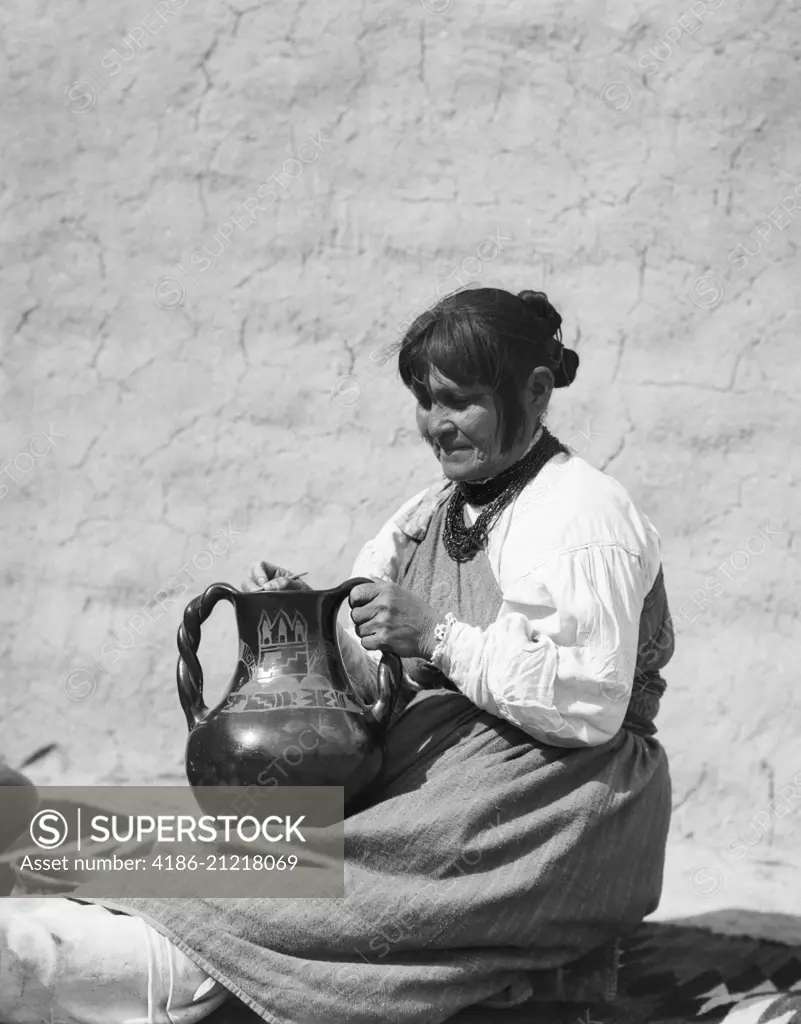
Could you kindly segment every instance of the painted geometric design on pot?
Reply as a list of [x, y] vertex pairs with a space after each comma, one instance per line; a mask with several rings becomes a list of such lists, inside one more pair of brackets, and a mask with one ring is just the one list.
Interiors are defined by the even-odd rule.
[[252, 681], [257, 671], [257, 663], [252, 651], [249, 646], [245, 641], [240, 639], [239, 644], [239, 660], [244, 666], [247, 672], [248, 682]]
[[285, 610], [281, 609], [271, 618], [263, 610], [258, 627], [259, 646], [257, 678], [259, 682], [268, 682], [276, 676], [305, 676], [309, 673], [310, 655], [308, 641], [308, 626], [304, 617], [296, 611], [291, 617]]
[[302, 686], [287, 690], [266, 690], [255, 692], [247, 688], [231, 693], [219, 709], [222, 712], [258, 712], [296, 709], [319, 710], [332, 710], [363, 715], [363, 709], [347, 694], [330, 688]]

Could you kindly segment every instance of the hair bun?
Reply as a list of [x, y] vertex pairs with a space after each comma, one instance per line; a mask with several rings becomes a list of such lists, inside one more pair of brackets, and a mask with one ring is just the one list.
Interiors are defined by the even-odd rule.
[[579, 356], [575, 351], [564, 347], [561, 342], [561, 335], [560, 330], [562, 322], [561, 316], [554, 308], [544, 292], [526, 290], [519, 293], [518, 297], [538, 319], [544, 321], [547, 326], [549, 334], [555, 339], [555, 348], [552, 357], [555, 364], [553, 367], [555, 387], [567, 387], [574, 381], [579, 364]]
[[545, 292], [525, 290], [518, 293], [518, 298], [526, 304], [538, 318], [544, 320], [547, 324], [553, 336], [561, 327], [562, 320], [560, 314], [553, 308]]
[[573, 383], [575, 379], [580, 360], [578, 355], [574, 350], [562, 347], [558, 366], [554, 369], [554, 387], [566, 387]]

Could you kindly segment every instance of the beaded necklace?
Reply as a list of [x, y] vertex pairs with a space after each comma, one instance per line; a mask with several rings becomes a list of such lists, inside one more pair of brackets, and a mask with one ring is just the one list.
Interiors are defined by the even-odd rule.
[[[448, 554], [455, 562], [465, 562], [471, 560], [479, 550], [486, 546], [489, 531], [501, 513], [521, 492], [527, 483], [531, 481], [551, 458], [560, 453], [568, 454], [568, 449], [543, 427], [541, 437], [523, 457], [507, 469], [489, 480], [480, 482], [459, 481], [456, 485], [447, 506], [443, 531], [443, 541]], [[464, 508], [466, 504], [483, 507], [474, 524], [469, 527], [465, 522]]]

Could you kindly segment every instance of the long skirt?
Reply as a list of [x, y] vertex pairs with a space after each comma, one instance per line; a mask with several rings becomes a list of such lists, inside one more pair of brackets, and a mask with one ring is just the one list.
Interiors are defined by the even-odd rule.
[[670, 811], [670, 782], [666, 755], [657, 740], [624, 729], [602, 746], [568, 749], [542, 745], [513, 725], [477, 708], [463, 695], [446, 689], [420, 692], [393, 722], [389, 732], [387, 766], [371, 804], [345, 820], [345, 896], [341, 898], [214, 899], [131, 898], [92, 900], [142, 918], [208, 974], [272, 1024], [387, 1024], [434, 1024], [469, 1006], [531, 981], [535, 972], [565, 965], [635, 928], [659, 903]]

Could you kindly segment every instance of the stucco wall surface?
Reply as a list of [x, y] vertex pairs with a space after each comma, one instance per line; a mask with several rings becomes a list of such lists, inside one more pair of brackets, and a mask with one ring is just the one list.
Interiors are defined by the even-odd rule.
[[[659, 726], [673, 765], [676, 838], [696, 837], [715, 850], [763, 825], [757, 857], [788, 857], [801, 838], [801, 798], [780, 805], [782, 788], [801, 780], [798, 582], [798, 248], [801, 243], [800, 11], [760, 0], [661, 5], [450, 0], [322, 3], [119, 2], [33, 2], [2, 7], [0, 230], [2, 537], [0, 734], [12, 764], [51, 742], [59, 745], [29, 769], [38, 783], [180, 780], [185, 729], [175, 687], [175, 634], [185, 603], [217, 579], [237, 584], [257, 557], [280, 561], [324, 588], [346, 579], [357, 549], [401, 502], [438, 473], [415, 432], [412, 402], [383, 353], [426, 300], [466, 284], [545, 289], [565, 319], [565, 337], [582, 355], [579, 379], [551, 403], [551, 427], [580, 453], [621, 480], [659, 528], [678, 639]], [[202, 651], [209, 701], [222, 694], [236, 659], [233, 616], [221, 606], [205, 629]]]

